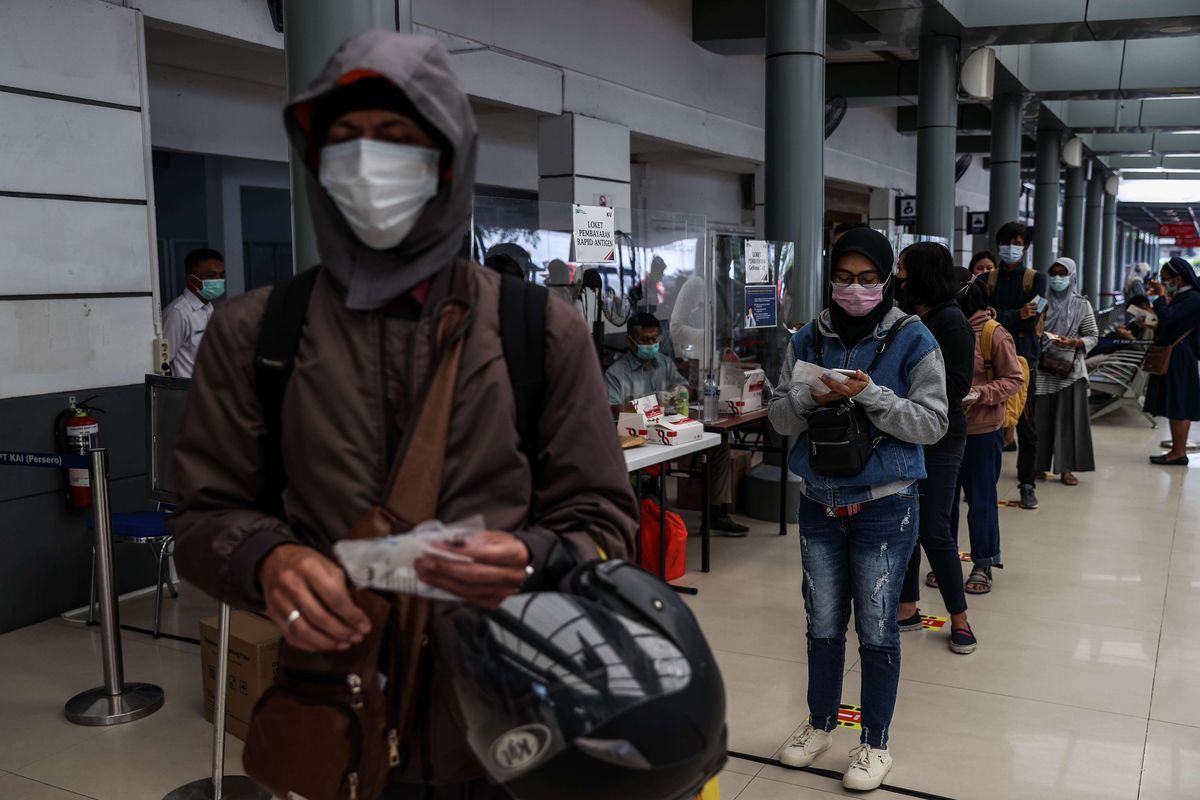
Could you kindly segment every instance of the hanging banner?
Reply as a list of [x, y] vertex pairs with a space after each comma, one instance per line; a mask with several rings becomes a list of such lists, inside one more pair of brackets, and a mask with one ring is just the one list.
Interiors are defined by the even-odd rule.
[[588, 263], [611, 262], [615, 260], [614, 228], [614, 209], [598, 206], [574, 205], [571, 260], [576, 263]]
[[763, 286], [745, 286], [745, 312], [743, 328], [747, 329], [760, 328], [774, 328], [777, 324], [777, 308], [775, 294], [775, 288], [772, 284]]
[[747, 240], [746, 245], [745, 270], [747, 284], [762, 284], [771, 282], [768, 243], [762, 240]]

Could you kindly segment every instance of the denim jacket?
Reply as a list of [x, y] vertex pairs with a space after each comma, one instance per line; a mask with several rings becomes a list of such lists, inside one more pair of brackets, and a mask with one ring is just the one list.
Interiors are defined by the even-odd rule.
[[[923, 446], [938, 442], [949, 428], [945, 370], [940, 350], [933, 336], [924, 325], [895, 308], [887, 313], [872, 335], [850, 349], [849, 353], [831, 328], [828, 311], [824, 311], [815, 325], [807, 325], [794, 335], [788, 346], [778, 384], [770, 401], [769, 418], [774, 428], [783, 435], [796, 437], [789, 460], [790, 469], [802, 478], [805, 496], [827, 506], [842, 506], [866, 502], [901, 492], [926, 475]], [[861, 404], [874, 428], [883, 435], [863, 471], [855, 476], [828, 476], [815, 472], [808, 463], [808, 416], [819, 408], [806, 382], [793, 383], [792, 374], [796, 361], [818, 362], [813, 340], [818, 328], [824, 338], [824, 366], [867, 370], [884, 340], [895, 324], [903, 324], [871, 374], [871, 383], [853, 400]]]

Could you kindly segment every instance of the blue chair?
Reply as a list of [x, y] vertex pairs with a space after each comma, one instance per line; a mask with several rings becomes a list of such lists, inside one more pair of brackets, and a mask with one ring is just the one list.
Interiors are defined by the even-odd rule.
[[[169, 560], [173, 545], [173, 540], [166, 527], [167, 511], [112, 513], [112, 539], [114, 544], [137, 544], [149, 546], [156, 557], [157, 575], [153, 637], [159, 639], [164, 584], [173, 598], [178, 598], [178, 593], [169, 576]], [[97, 590], [95, 578], [95, 549], [93, 545], [90, 602], [88, 624], [94, 624], [97, 600]], [[87, 524], [89, 531], [94, 531], [94, 520], [89, 516]]]

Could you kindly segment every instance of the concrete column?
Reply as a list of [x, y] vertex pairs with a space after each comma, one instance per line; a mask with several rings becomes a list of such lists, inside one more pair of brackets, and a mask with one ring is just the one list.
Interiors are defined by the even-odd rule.
[[1036, 262], [1031, 265], [1040, 271], [1046, 272], [1058, 255], [1057, 249], [1061, 167], [1061, 131], [1056, 128], [1040, 128], [1037, 133], [1037, 141], [1033, 257]]
[[765, 220], [766, 204], [765, 181], [765, 170], [763, 164], [755, 166], [754, 183], [754, 205], [755, 233], [757, 239], [765, 239]]
[[[1103, 277], [1101, 291], [1106, 292], [1119, 291], [1122, 287], [1116, 255], [1117, 196], [1105, 192], [1102, 205], [1101, 266]], [[1111, 298], [1101, 298], [1106, 307], [1112, 303]]]
[[872, 187], [869, 191], [869, 216], [868, 223], [872, 228], [883, 231], [890, 238], [896, 233], [895, 208], [895, 202], [900, 193], [896, 190], [892, 189]]
[[1083, 167], [1066, 168], [1065, 194], [1063, 210], [1062, 254], [1075, 260], [1078, 265], [1083, 261], [1084, 219], [1086, 191], [1086, 174]]
[[955, 167], [957, 148], [957, 88], [958, 76], [957, 59], [959, 40], [955, 37], [938, 34], [929, 34], [921, 37], [919, 50], [917, 192], [916, 233], [943, 237], [954, 247]]
[[996, 233], [1005, 222], [1018, 220], [1020, 208], [1021, 183], [1020, 174], [1022, 106], [1023, 97], [1015, 94], [1002, 94], [994, 98], [992, 108], [991, 159], [989, 197], [990, 227], [988, 248], [994, 247]]
[[[538, 126], [539, 199], [544, 202], [563, 204], [557, 211], [561, 211], [567, 204], [604, 205], [620, 210], [616, 223], [618, 229], [628, 230], [628, 220], [620, 219], [631, 207], [630, 133], [627, 127], [573, 113], [540, 118]], [[546, 219], [545, 215], [556, 210], [543, 207], [543, 225], [558, 228], [563, 221], [569, 231], [570, 215], [564, 219]]]
[[[324, 0], [288, 0], [283, 4], [287, 95], [291, 97], [298, 93], [316, 77], [339, 46], [349, 37], [372, 28], [412, 31], [411, 0], [344, 0], [335, 4]], [[319, 263], [319, 257], [312, 227], [306, 187], [308, 170], [289, 148], [291, 170], [293, 262], [297, 272]]]
[[766, 0], [766, 122], [765, 129], [766, 173], [766, 237], [771, 240], [795, 242], [795, 268], [790, 272], [789, 288], [794, 299], [791, 322], [812, 319], [823, 305], [824, 283], [822, 274], [824, 223], [824, 115], [826, 0]]
[[1098, 306], [1101, 288], [1102, 232], [1104, 183], [1105, 177], [1098, 163], [1093, 163], [1091, 177], [1088, 183], [1085, 214], [1084, 237], [1083, 289], [1085, 294], [1091, 301], [1094, 307]]

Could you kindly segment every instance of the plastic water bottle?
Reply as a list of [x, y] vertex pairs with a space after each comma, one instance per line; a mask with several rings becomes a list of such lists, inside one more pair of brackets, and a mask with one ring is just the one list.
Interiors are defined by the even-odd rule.
[[676, 409], [678, 414], [685, 417], [689, 417], [689, 389], [685, 386], [680, 386], [676, 393]]
[[703, 409], [703, 423], [710, 424], [719, 421], [719, 397], [720, 391], [718, 386], [711, 373], [706, 376], [704, 386]]

